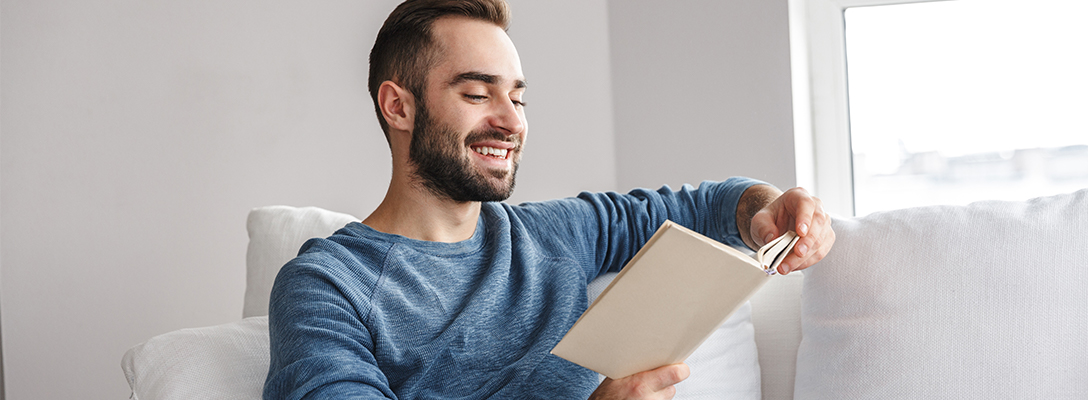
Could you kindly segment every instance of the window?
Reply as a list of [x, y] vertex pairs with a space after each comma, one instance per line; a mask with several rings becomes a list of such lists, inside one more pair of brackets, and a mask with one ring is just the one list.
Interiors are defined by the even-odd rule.
[[812, 0], [801, 4], [806, 20], [811, 64], [813, 141], [816, 191], [837, 215], [864, 215], [874, 211], [932, 204], [960, 204], [987, 199], [1017, 200], [1088, 188], [1088, 69], [1088, 28], [1078, 20], [1088, 14], [1088, 2], [1077, 0], [964, 0], [902, 4], [886, 1]]

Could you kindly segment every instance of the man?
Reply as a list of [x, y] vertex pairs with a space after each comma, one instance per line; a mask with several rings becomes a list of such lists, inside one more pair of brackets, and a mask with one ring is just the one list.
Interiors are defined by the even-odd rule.
[[587, 306], [586, 286], [595, 276], [620, 269], [666, 218], [718, 239], [755, 248], [791, 228], [803, 238], [778, 271], [782, 274], [806, 268], [825, 256], [835, 238], [818, 200], [798, 188], [782, 193], [770, 186], [744, 178], [702, 184], [699, 188], [636, 190], [629, 193], [583, 193], [580, 197], [514, 206], [498, 202], [510, 196], [528, 131], [522, 99], [527, 87], [516, 49], [505, 32], [508, 14], [503, 0], [408, 0], [392, 12], [379, 33], [371, 54], [370, 91], [392, 152], [393, 172], [385, 200], [361, 223], [351, 223], [329, 238], [310, 240], [277, 277], [270, 304], [271, 365], [265, 389], [265, 398], [533, 398], [550, 399], [671, 398], [675, 384], [690, 374], [685, 364], [673, 365], [597, 384], [597, 374], [548, 353]]

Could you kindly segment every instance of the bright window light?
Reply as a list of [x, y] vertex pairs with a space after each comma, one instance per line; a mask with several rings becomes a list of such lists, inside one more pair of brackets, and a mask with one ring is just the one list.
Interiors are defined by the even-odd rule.
[[934, 204], [964, 204], [978, 200], [1015, 200], [1074, 191], [1088, 186], [1088, 0], [959, 0], [953, 1], [847, 8], [845, 13], [850, 129], [853, 160], [855, 214], [865, 215], [875, 211]]

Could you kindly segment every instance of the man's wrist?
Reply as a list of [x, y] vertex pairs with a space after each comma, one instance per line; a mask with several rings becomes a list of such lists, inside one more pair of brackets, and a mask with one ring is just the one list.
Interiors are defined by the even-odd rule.
[[751, 237], [751, 226], [752, 218], [761, 210], [780, 196], [782, 192], [773, 186], [766, 184], [758, 184], [750, 187], [743, 192], [738, 202], [736, 213], [736, 222], [739, 233], [742, 239], [747, 246], [753, 250], [759, 249], [760, 245]]

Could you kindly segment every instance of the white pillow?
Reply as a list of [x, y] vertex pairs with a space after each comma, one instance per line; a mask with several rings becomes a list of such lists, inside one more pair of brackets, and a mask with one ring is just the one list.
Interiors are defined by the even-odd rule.
[[981, 202], [966, 206], [937, 206], [878, 213], [862, 218], [833, 220], [838, 242], [824, 261], [806, 271], [802, 299], [802, 340], [798, 354], [795, 399], [1088, 399], [1088, 237], [1088, 189], [1073, 194], [1041, 198], [1025, 202]]
[[675, 399], [747, 399], [762, 400], [760, 367], [753, 326], [751, 320], [752, 312], [751, 303], [746, 302], [695, 351], [686, 361], [691, 370], [690, 377], [676, 386], [677, 392]]
[[350, 222], [360, 220], [353, 216], [313, 207], [266, 206], [251, 210], [247, 219], [247, 229], [250, 239], [247, 250], [246, 266], [247, 276], [243, 313], [243, 317], [267, 315], [270, 294], [276, 275], [282, 266], [295, 257], [304, 242], [315, 237], [326, 238]]
[[260, 400], [270, 360], [267, 316], [262, 316], [211, 327], [184, 329], [157, 336], [128, 350], [122, 359], [122, 366], [132, 391], [132, 400], [248, 399]]

